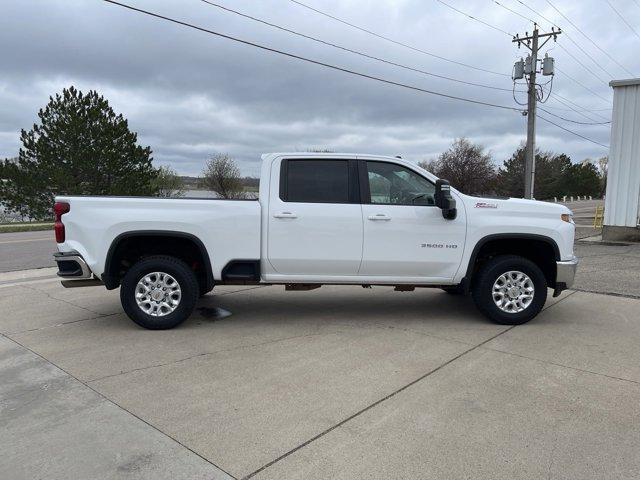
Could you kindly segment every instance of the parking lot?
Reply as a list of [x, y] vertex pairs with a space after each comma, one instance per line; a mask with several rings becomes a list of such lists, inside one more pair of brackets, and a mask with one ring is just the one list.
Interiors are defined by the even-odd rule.
[[494, 325], [479, 315], [470, 300], [427, 289], [396, 293], [390, 288], [328, 287], [306, 292], [284, 292], [282, 287], [218, 287], [200, 301], [195, 315], [181, 327], [168, 331], [145, 331], [122, 314], [117, 291], [106, 292], [103, 288], [63, 289], [47, 269], [0, 274], [0, 425], [0, 478], [231, 478], [484, 478], [488, 479], [539, 478], [637, 478], [640, 466], [640, 299], [570, 290], [548, 301], [544, 311], [529, 324], [513, 327]]

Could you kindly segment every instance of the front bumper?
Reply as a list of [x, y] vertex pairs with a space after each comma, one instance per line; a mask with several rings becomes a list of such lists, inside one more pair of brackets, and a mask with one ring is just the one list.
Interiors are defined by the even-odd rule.
[[573, 285], [578, 264], [579, 264], [579, 260], [574, 256], [572, 259], [563, 261], [556, 261], [557, 268], [556, 271], [556, 286], [554, 292], [554, 296], [559, 295], [564, 290], [569, 288]]

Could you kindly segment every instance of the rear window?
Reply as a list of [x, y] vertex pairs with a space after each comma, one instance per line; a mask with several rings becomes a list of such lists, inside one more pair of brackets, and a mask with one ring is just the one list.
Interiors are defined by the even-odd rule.
[[282, 182], [280, 195], [282, 200], [290, 202], [317, 203], [349, 203], [349, 160], [285, 160], [282, 165], [281, 183]]

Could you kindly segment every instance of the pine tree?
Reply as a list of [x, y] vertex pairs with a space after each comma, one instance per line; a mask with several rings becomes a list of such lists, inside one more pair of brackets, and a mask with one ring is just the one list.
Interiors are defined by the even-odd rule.
[[72, 86], [51, 98], [46, 107], [38, 112], [39, 122], [29, 131], [21, 130], [22, 145], [16, 162], [7, 160], [0, 162], [0, 201], [4, 203], [7, 209], [35, 219], [45, 218], [51, 213], [54, 195], [153, 195], [158, 187], [152, 182], [158, 175], [152, 165], [151, 148], [137, 145], [137, 134], [129, 130], [127, 120], [120, 114], [116, 114], [103, 96], [92, 90], [85, 95]]

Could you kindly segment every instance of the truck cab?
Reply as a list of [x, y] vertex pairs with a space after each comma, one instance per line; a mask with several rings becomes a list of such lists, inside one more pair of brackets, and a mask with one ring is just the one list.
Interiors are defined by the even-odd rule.
[[471, 293], [481, 312], [496, 322], [511, 324], [527, 322], [541, 310], [550, 287], [556, 296], [572, 284], [577, 262], [573, 254], [574, 228], [571, 212], [563, 205], [519, 199], [490, 199], [467, 196], [413, 163], [400, 158], [361, 154], [307, 153], [263, 154], [258, 200], [170, 199], [99, 197], [56, 197], [56, 228], [59, 253], [55, 255], [65, 287], [100, 283], [111, 289], [120, 287], [123, 307], [132, 319], [146, 328], [171, 328], [189, 316], [198, 297], [219, 284], [280, 284], [291, 290], [318, 288], [324, 284], [389, 285], [400, 291], [423, 287], [440, 288], [451, 294]]

